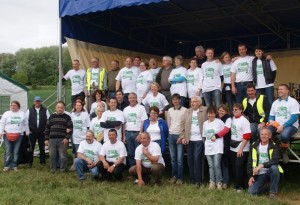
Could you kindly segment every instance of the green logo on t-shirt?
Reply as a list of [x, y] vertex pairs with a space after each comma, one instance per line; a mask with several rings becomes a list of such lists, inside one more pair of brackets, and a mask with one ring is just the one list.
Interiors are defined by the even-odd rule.
[[237, 67], [238, 72], [243, 72], [248, 73], [249, 66], [247, 62], [241, 62], [243, 63], [239, 63], [238, 62]]
[[107, 121], [117, 121], [115, 117], [107, 117]]
[[232, 138], [238, 138], [237, 134], [237, 130], [236, 125], [232, 125], [231, 128], [231, 134]]
[[256, 69], [257, 75], [263, 75], [263, 66], [261, 65], [257, 65], [257, 68]]
[[214, 69], [212, 68], [208, 68], [205, 70], [205, 74], [206, 78], [209, 78], [214, 79]]
[[154, 106], [159, 107], [159, 102], [155, 101], [153, 102], [151, 102], [149, 103], [151, 107]]
[[136, 83], [139, 84], [143, 84], [143, 77], [145, 76], [142, 75], [138, 77]]
[[13, 125], [15, 125], [20, 126], [21, 122], [21, 120], [20, 116], [13, 116], [9, 119], [12, 119], [10, 121], [12, 122], [9, 122]]
[[127, 79], [132, 80], [133, 76], [133, 72], [131, 71], [124, 71], [123, 74], [122, 78], [125, 79]]
[[287, 113], [288, 115], [287, 107], [285, 106], [281, 106], [279, 107], [278, 108], [276, 113], [276, 117], [285, 117], [283, 118], [287, 119]]
[[194, 75], [187, 75], [187, 83], [189, 83], [193, 85], [194, 85], [194, 81], [195, 81]]
[[116, 159], [116, 161], [119, 157], [119, 154], [117, 150], [108, 150], [107, 158]]
[[132, 123], [136, 124], [137, 118], [137, 114], [135, 113], [129, 113], [127, 116], [127, 121]]
[[192, 116], [192, 123], [193, 125], [198, 126], [199, 124], [198, 125], [198, 120], [197, 116]]
[[82, 131], [83, 123], [83, 121], [81, 120], [74, 120], [73, 123], [73, 127], [74, 129]]
[[230, 71], [230, 67], [226, 68], [223, 70], [224, 78], [230, 78], [231, 72]]
[[94, 161], [94, 159], [95, 153], [91, 150], [84, 150], [84, 156], [85, 156], [89, 159], [93, 161]]
[[210, 130], [206, 130], [205, 136], [207, 140], [211, 140], [211, 137], [214, 136], [215, 132], [214, 129], [208, 129]]

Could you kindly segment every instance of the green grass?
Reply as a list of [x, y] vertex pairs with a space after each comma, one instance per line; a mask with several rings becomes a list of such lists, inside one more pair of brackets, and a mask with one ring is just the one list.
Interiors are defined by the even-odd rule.
[[[38, 162], [38, 158], [35, 158], [33, 167], [30, 169], [20, 164], [18, 172], [9, 171], [8, 173], [0, 172], [0, 204], [51, 204], [55, 205], [60, 204], [118, 204], [184, 204], [195, 204], [208, 205], [212, 204], [216, 205], [220, 204], [250, 205], [254, 204], [263, 205], [299, 204], [300, 197], [299, 194], [300, 188], [299, 186], [300, 176], [297, 171], [300, 165], [290, 164], [286, 170], [286, 177], [281, 183], [279, 196], [276, 201], [269, 200], [267, 196], [254, 197], [247, 194], [246, 192], [238, 194], [231, 188], [225, 191], [213, 190], [208, 190], [207, 186], [204, 186], [199, 189], [186, 183], [180, 186], [177, 186], [168, 184], [168, 173], [166, 173], [161, 187], [149, 185], [140, 188], [133, 184], [133, 179], [124, 178], [123, 182], [106, 182], [94, 181], [89, 178], [82, 183], [78, 179], [74, 172], [50, 174], [47, 160], [47, 166], [40, 166]], [[0, 151], [0, 163], [3, 164], [3, 146]], [[292, 173], [287, 173], [288, 169]]]

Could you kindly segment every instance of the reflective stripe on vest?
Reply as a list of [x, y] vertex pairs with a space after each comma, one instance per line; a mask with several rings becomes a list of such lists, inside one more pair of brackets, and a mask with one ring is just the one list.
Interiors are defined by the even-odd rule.
[[[99, 77], [99, 81], [98, 84], [99, 90], [103, 90], [104, 87], [103, 82], [105, 73], [105, 69], [103, 68], [98, 68], [101, 69]], [[86, 75], [87, 77], [87, 90], [90, 91], [91, 89], [91, 69], [90, 67], [87, 71]]]
[[[256, 168], [258, 163], [257, 158], [257, 150], [254, 148], [252, 148], [252, 165], [253, 169]], [[269, 153], [270, 160], [272, 160], [273, 149], [271, 149], [270, 148]], [[284, 172], [281, 166], [279, 165], [278, 164], [278, 169], [280, 173], [284, 173]]]
[[[263, 103], [264, 95], [260, 95], [258, 99], [256, 101], [256, 105], [258, 112], [258, 113], [261, 117], [260, 120], [260, 122], [263, 122], [265, 117], [265, 113], [263, 107]], [[246, 110], [248, 102], [248, 99], [246, 98], [244, 98], [242, 103], [244, 110]]]

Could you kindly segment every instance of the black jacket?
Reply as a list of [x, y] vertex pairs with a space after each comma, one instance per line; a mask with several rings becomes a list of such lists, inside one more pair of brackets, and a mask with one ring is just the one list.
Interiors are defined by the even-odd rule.
[[33, 107], [29, 109], [29, 117], [28, 121], [29, 125], [29, 130], [33, 133], [42, 133], [44, 132], [46, 128], [47, 118], [47, 109], [42, 106], [41, 107], [39, 111], [39, 126], [37, 129], [37, 113], [35, 108], [33, 105]]
[[[265, 77], [266, 84], [269, 84], [274, 83], [276, 76], [276, 70], [274, 71], [271, 70], [270, 61], [271, 60], [267, 60], [266, 57], [263, 56], [262, 59], [261, 58], [264, 73], [264, 77]], [[256, 57], [255, 57], [252, 62], [252, 66], [253, 78], [254, 83], [257, 84], [257, 71], [256, 73], [257, 66], [257, 62], [258, 58]]]
[[[262, 95], [258, 94], [256, 98], [256, 100], [253, 106], [249, 103], [249, 98], [247, 98], [247, 106], [245, 110], [245, 107], [243, 112], [244, 114], [248, 119], [250, 123], [260, 123], [260, 120], [262, 116], [259, 115], [258, 110], [256, 104], [257, 106], [257, 102], [258, 98]], [[267, 96], [263, 96], [263, 108], [265, 113], [265, 117], [263, 122], [268, 122], [269, 115], [270, 111], [270, 106], [266, 97]]]

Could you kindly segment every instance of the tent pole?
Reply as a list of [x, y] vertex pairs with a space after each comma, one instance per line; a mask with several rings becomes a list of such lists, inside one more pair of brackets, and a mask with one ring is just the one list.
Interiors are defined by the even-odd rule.
[[62, 67], [62, 27], [61, 18], [59, 18], [59, 29], [58, 27], [59, 33], [59, 57], [58, 55], [59, 62], [58, 67], [59, 77], [57, 89], [58, 89], [57, 92], [57, 99], [59, 102], [62, 98], [62, 72], [63, 74]]

